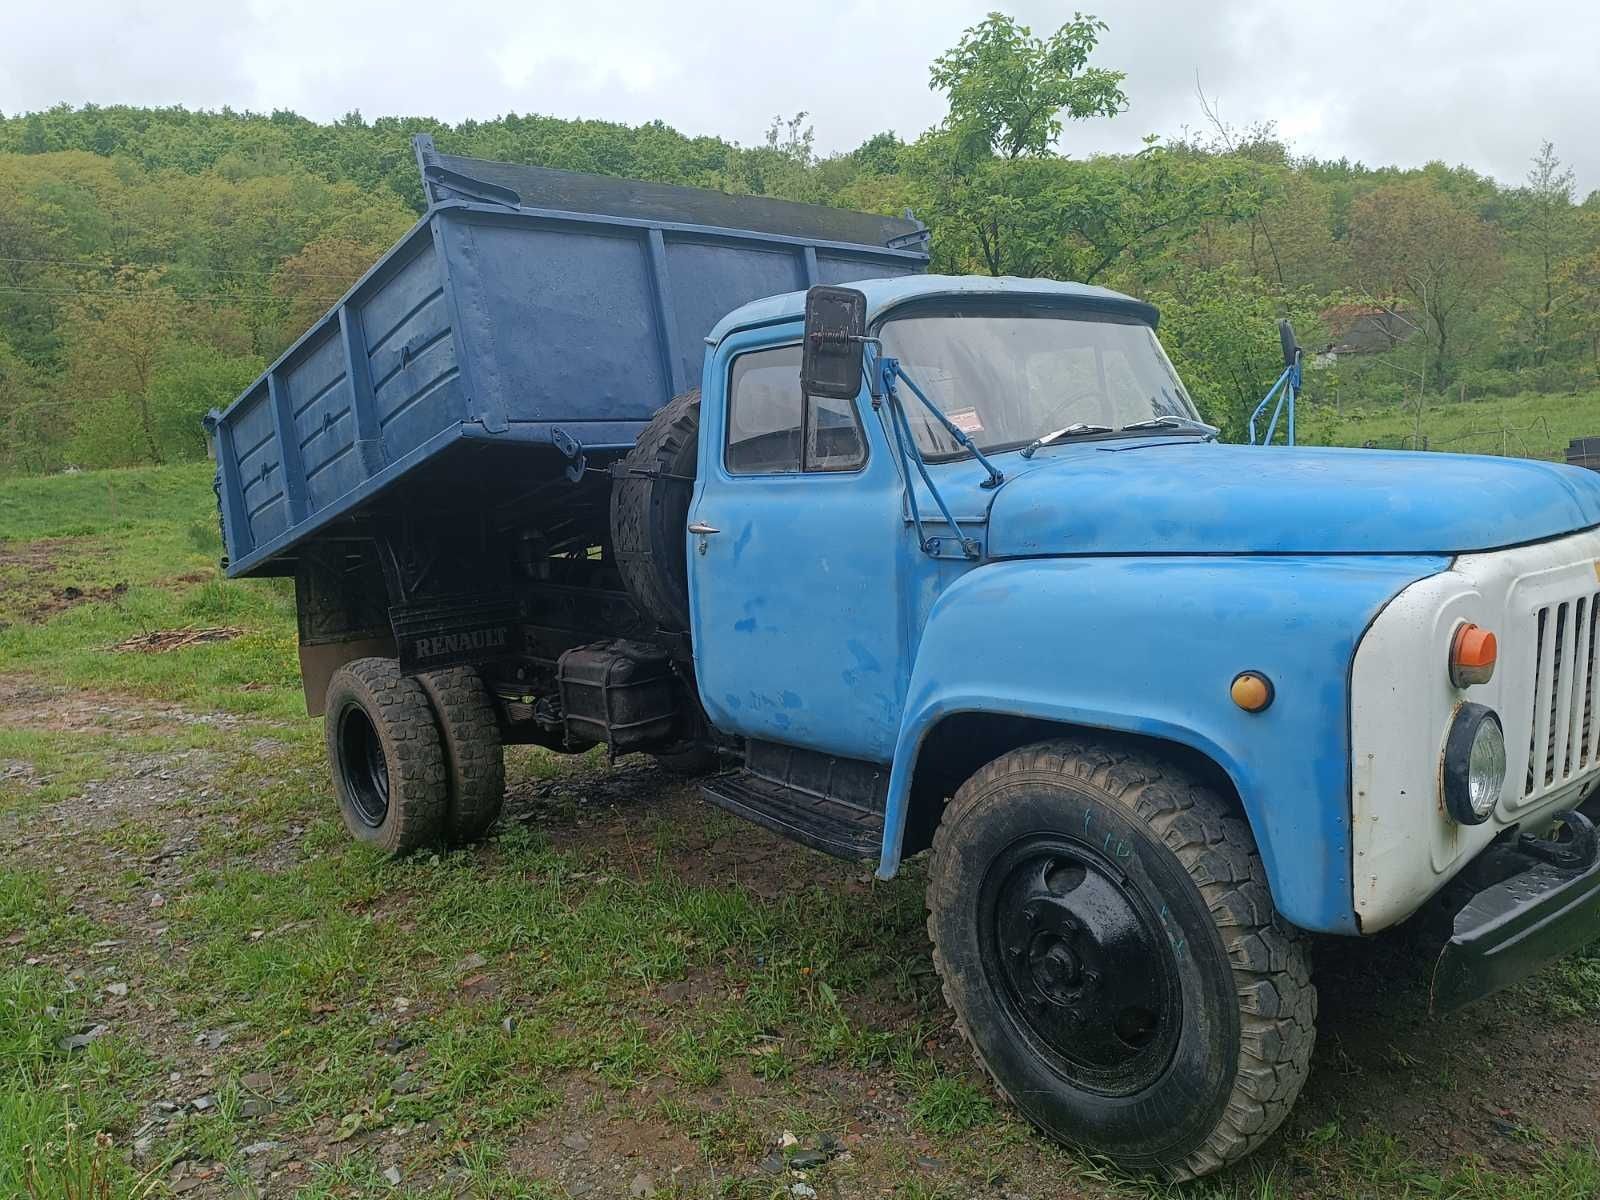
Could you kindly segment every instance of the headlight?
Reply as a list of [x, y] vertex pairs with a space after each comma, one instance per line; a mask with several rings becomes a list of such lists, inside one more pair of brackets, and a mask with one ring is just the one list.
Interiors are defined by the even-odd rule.
[[1477, 825], [1488, 819], [1498, 802], [1506, 774], [1507, 762], [1503, 730], [1499, 718], [1491, 709], [1477, 703], [1463, 703], [1457, 711], [1446, 742], [1442, 772], [1445, 805], [1452, 817], [1462, 824]]

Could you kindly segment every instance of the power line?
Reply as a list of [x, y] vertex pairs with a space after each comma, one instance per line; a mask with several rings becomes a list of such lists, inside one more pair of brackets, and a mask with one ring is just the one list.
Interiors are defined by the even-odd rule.
[[[189, 266], [175, 262], [149, 263], [124, 262], [120, 263], [100, 263], [89, 260], [68, 260], [62, 259], [0, 256], [0, 262], [21, 264], [73, 266], [97, 270], [121, 270], [125, 269], [146, 270], [158, 268], [169, 268], [206, 274], [262, 276], [275, 276], [279, 270], [208, 268]], [[346, 280], [350, 278], [347, 274], [334, 272], [309, 272], [293, 271], [295, 275], [305, 278], [325, 278]]]
[[[17, 294], [65, 297], [115, 297], [128, 298], [141, 294], [152, 294], [167, 290], [158, 288], [53, 289], [0, 285], [0, 292]], [[191, 301], [206, 300], [230, 303], [281, 304], [299, 300], [330, 304], [339, 299], [339, 296], [282, 297], [260, 296], [236, 296], [218, 292], [183, 292], [171, 291], [171, 295], [177, 299]]]

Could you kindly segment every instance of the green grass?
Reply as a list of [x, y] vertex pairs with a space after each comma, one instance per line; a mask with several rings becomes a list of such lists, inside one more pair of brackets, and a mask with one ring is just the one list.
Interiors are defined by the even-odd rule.
[[[304, 713], [299, 693], [292, 583], [284, 580], [225, 581], [216, 566], [221, 552], [209, 465], [98, 471], [50, 477], [0, 479], [0, 668], [77, 686], [112, 689], [190, 704], [197, 708], [288, 719]], [[231, 642], [197, 645], [175, 654], [107, 653], [107, 647], [152, 631], [216, 626], [240, 627], [244, 635]], [[71, 604], [41, 623], [22, 616], [69, 585], [87, 593], [119, 587], [125, 589], [102, 600]], [[25, 566], [5, 565], [8, 557], [30, 559]]]
[[[1462, 453], [1499, 454], [1564, 461], [1566, 448], [1573, 437], [1600, 436], [1600, 390], [1573, 395], [1533, 394], [1462, 401], [1432, 396], [1424, 408], [1421, 428], [1430, 449]], [[1414, 439], [1418, 425], [1414, 409], [1391, 406], [1377, 408], [1346, 405], [1342, 414], [1329, 405], [1305, 403], [1298, 408], [1297, 437], [1304, 444], [1360, 446], [1370, 439], [1382, 446], [1393, 446], [1398, 438]]]
[[210, 486], [213, 469], [210, 463], [190, 463], [181, 465], [86, 471], [41, 477], [11, 476], [0, 478], [0, 539], [32, 540], [97, 535], [112, 536], [141, 530], [165, 539], [185, 540], [193, 536], [192, 523], [203, 518], [209, 523], [211, 542], [216, 540], [215, 498]]

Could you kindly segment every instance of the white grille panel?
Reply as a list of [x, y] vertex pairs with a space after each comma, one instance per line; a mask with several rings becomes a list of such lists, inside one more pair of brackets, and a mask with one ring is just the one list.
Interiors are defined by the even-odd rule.
[[1534, 643], [1536, 650], [1528, 766], [1524, 783], [1524, 799], [1533, 798], [1562, 785], [1592, 768], [1600, 757], [1600, 716], [1596, 713], [1597, 653], [1600, 649], [1600, 591], [1543, 606], [1535, 612]]

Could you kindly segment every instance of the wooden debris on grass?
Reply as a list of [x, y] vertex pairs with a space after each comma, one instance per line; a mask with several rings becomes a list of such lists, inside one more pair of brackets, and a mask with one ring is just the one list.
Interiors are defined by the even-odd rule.
[[153, 653], [163, 653], [194, 645], [227, 641], [242, 635], [245, 630], [237, 627], [208, 627], [210, 628], [165, 630], [136, 635], [114, 645], [110, 649], [117, 651], [129, 651]]

